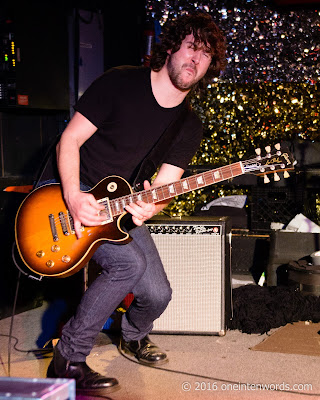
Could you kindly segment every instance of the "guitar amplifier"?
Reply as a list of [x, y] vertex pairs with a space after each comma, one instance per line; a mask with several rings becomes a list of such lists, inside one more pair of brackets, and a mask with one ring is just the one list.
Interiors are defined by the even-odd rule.
[[226, 331], [227, 322], [231, 315], [231, 276], [230, 272], [231, 244], [231, 220], [227, 217], [182, 217], [181, 219], [156, 216], [146, 223], [158, 250], [173, 291], [172, 299], [164, 313], [154, 323], [153, 333], [160, 333], [224, 335]]

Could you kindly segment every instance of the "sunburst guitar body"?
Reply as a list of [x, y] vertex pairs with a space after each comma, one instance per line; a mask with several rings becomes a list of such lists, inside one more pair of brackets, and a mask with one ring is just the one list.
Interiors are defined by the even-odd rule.
[[[106, 241], [111, 241], [125, 244], [132, 239], [121, 228], [121, 219], [125, 214], [123, 209], [121, 214], [111, 218], [106, 218], [106, 224], [92, 227], [82, 227], [82, 237], [78, 240], [74, 232], [72, 218], [68, 211], [63, 198], [60, 184], [49, 184], [36, 189], [24, 200], [17, 213], [15, 227], [16, 241], [21, 258], [30, 270], [40, 275], [47, 276], [67, 277], [77, 272], [85, 265], [99, 245]], [[112, 176], [103, 180], [89, 192], [102, 203], [108, 196], [108, 203], [114, 198], [133, 193], [126, 180], [116, 176]]]

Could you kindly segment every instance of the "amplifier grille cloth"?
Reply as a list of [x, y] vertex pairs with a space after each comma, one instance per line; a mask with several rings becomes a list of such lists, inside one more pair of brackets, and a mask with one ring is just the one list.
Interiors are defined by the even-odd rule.
[[223, 271], [221, 249], [222, 251], [222, 236], [213, 234], [151, 234], [154, 240], [158, 250], [173, 291], [172, 299], [164, 313], [154, 323], [153, 331], [215, 333], [221, 332], [222, 327], [222, 315], [223, 311], [222, 300], [222, 287]]

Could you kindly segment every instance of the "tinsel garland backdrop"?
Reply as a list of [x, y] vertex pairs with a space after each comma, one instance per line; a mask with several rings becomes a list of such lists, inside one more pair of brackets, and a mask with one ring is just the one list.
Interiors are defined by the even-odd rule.
[[[203, 123], [204, 137], [199, 150], [192, 160], [192, 165], [212, 167], [225, 165], [250, 157], [256, 147], [262, 147], [284, 141], [292, 142], [296, 140], [318, 142], [320, 137], [320, 107], [319, 103], [320, 59], [320, 4], [281, 7], [270, 1], [265, 0], [243, 1], [208, 1], [194, 2], [186, 0], [147, 0], [146, 6], [147, 18], [155, 23], [158, 32], [164, 23], [182, 14], [200, 10], [208, 12], [223, 31], [227, 39], [227, 53], [228, 65], [222, 76], [208, 87], [204, 96], [193, 96], [190, 101]], [[173, 215], [191, 215], [196, 207], [217, 197], [233, 194], [251, 194], [249, 189], [221, 185], [206, 189], [193, 192], [175, 199], [166, 211]], [[316, 197], [317, 207], [316, 218], [320, 223], [319, 193]]]

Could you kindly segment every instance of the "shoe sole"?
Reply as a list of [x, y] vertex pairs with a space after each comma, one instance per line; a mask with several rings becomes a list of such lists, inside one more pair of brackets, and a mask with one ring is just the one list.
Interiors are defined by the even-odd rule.
[[92, 389], [88, 389], [76, 388], [76, 392], [77, 394], [88, 395], [102, 395], [107, 393], [111, 393], [120, 390], [121, 388], [120, 384], [109, 387]]
[[[97, 394], [95, 395], [109, 393], [116, 391], [120, 389], [120, 384], [119, 384], [108, 387], [105, 387], [93, 389], [94, 388], [89, 389], [85, 389], [79, 388], [76, 386], [76, 392], [79, 394], [86, 394], [88, 395], [93, 394], [91, 395]], [[62, 379], [55, 376], [48, 376], [48, 373], [46, 377], [50, 379]]]

